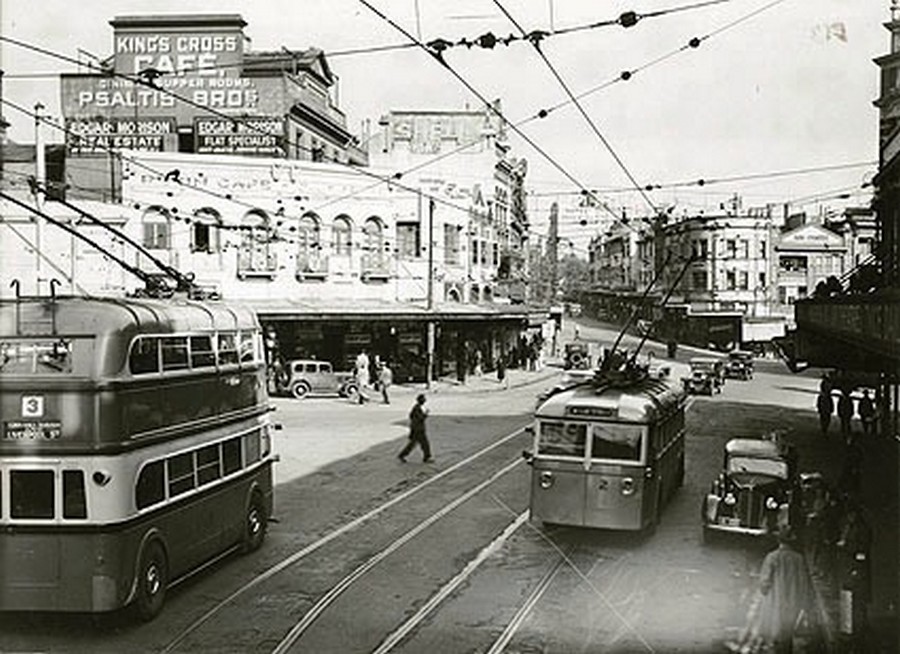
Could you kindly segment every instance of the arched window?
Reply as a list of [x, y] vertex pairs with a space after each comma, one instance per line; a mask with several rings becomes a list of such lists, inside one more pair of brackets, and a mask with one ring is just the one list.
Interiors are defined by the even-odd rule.
[[308, 273], [321, 272], [323, 261], [320, 240], [320, 223], [319, 218], [315, 213], [307, 212], [299, 219], [297, 234], [297, 273]]
[[491, 286], [484, 286], [482, 290], [482, 294], [484, 302], [488, 302], [488, 303], [493, 301], [493, 292]]
[[253, 209], [245, 214], [241, 222], [241, 241], [239, 257], [239, 272], [272, 272], [275, 268], [274, 253], [271, 248], [269, 229], [269, 219], [266, 213], [261, 210]]
[[373, 216], [366, 220], [363, 228], [364, 240], [364, 245], [363, 270], [382, 270], [385, 261], [384, 252], [384, 227], [379, 217]]
[[191, 248], [193, 252], [216, 253], [221, 250], [221, 234], [222, 220], [220, 214], [212, 208], [205, 207], [194, 212], [191, 230]]
[[458, 303], [461, 302], [460, 292], [457, 288], [453, 287], [448, 287], [446, 293], [446, 299], [450, 302]]
[[170, 248], [171, 244], [171, 217], [168, 211], [162, 207], [154, 206], [147, 209], [142, 216], [143, 234], [143, 245], [148, 249], [166, 250]]
[[352, 242], [352, 228], [350, 218], [343, 214], [335, 218], [332, 225], [332, 248], [335, 255], [349, 256], [351, 254]]
[[480, 288], [478, 284], [473, 284], [470, 288], [470, 292], [469, 303], [478, 303], [480, 300]]

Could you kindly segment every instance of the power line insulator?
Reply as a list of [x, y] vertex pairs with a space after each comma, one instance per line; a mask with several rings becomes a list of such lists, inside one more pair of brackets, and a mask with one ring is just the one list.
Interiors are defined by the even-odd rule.
[[627, 81], [632, 77], [632, 73], [633, 72], [625, 70], [627, 71], [622, 71], [621, 75], [620, 73], [620, 77], [623, 81]]
[[634, 26], [638, 22], [640, 17], [633, 11], [628, 11], [621, 14], [619, 18], [619, 22], [623, 27], [628, 28]]
[[487, 49], [493, 49], [497, 43], [497, 38], [491, 31], [480, 36], [476, 39], [476, 43], [481, 47]]
[[701, 42], [700, 38], [696, 37], [694, 37], [689, 41], [688, 45], [692, 48], [697, 48], [700, 46]]

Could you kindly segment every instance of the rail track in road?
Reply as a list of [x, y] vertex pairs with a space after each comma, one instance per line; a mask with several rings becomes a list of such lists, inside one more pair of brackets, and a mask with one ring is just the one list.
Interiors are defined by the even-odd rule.
[[[507, 511], [505, 503], [522, 505], [522, 477], [511, 480], [517, 470], [524, 474], [524, 462], [518, 453], [527, 438], [523, 430], [516, 430], [338, 527], [293, 552], [241, 584], [194, 619], [170, 640], [163, 650], [166, 654], [185, 651], [257, 651], [288, 652], [295, 643], [306, 651], [322, 651], [306, 641], [333, 638], [333, 626], [320, 627], [320, 623], [339, 623], [358, 599], [345, 599], [367, 591], [366, 583], [387, 565], [395, 577], [403, 573], [404, 561], [421, 561], [428, 553], [403, 554], [423, 541], [426, 551], [435, 547], [429, 534], [437, 531], [443, 548], [454, 536], [459, 542], [451, 548], [451, 559], [460, 559], [462, 553], [492, 543], [514, 524], [522, 524], [522, 507], [512, 519]], [[413, 603], [398, 601], [396, 616], [387, 611], [376, 611], [388, 625], [381, 634], [375, 627], [365, 637], [376, 645], [391, 632], [399, 618]], [[439, 589], [448, 573], [451, 578], [461, 571], [442, 569], [426, 587]], [[416, 588], [416, 601], [427, 601], [432, 591]], [[499, 494], [508, 496], [502, 507], [490, 498]], [[477, 516], [457, 516], [460, 511], [474, 511]], [[485, 513], [492, 505], [494, 515], [487, 519]], [[418, 586], [414, 578], [402, 587]], [[491, 525], [472, 529], [472, 524]]]

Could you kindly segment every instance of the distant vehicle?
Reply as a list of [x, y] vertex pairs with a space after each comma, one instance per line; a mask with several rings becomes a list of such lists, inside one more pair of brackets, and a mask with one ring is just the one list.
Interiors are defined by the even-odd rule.
[[792, 505], [796, 492], [796, 480], [795, 463], [787, 450], [771, 440], [743, 438], [729, 440], [725, 447], [723, 470], [714, 481], [702, 504], [703, 538], [705, 543], [714, 532], [726, 532], [756, 536], [774, 534], [778, 529], [791, 523]]
[[753, 352], [742, 350], [736, 350], [729, 353], [728, 358], [724, 366], [724, 373], [725, 377], [746, 380], [752, 379], [754, 366], [753, 361]]
[[298, 399], [304, 398], [310, 395], [338, 395], [342, 397], [353, 397], [358, 391], [358, 384], [353, 372], [334, 372], [331, 362], [315, 360], [301, 359], [289, 361], [286, 365], [283, 378], [280, 382], [280, 390]]
[[683, 388], [690, 394], [703, 394], [712, 395], [720, 392], [724, 383], [724, 368], [723, 363], [720, 359], [705, 357], [690, 358], [690, 375], [682, 378]]
[[591, 358], [588, 343], [574, 342], [565, 344], [564, 349], [565, 353], [564, 364], [565, 369], [591, 369]]

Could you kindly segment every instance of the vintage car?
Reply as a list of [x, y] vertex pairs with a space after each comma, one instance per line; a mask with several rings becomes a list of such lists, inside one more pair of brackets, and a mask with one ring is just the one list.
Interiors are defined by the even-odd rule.
[[712, 395], [720, 392], [724, 383], [723, 362], [719, 359], [708, 357], [697, 357], [689, 359], [690, 375], [681, 379], [685, 391], [691, 394], [705, 394]]
[[589, 344], [585, 342], [573, 342], [565, 344], [564, 349], [565, 353], [564, 364], [565, 369], [591, 369], [591, 360]]
[[281, 392], [289, 394], [299, 399], [312, 395], [332, 395], [336, 394], [342, 397], [351, 397], [358, 392], [357, 380], [352, 372], [335, 372], [330, 362], [324, 361], [300, 359], [287, 362], [278, 385]]
[[712, 485], [702, 504], [703, 539], [706, 543], [713, 533], [727, 532], [757, 536], [775, 534], [779, 528], [792, 525], [794, 509], [791, 504], [797, 497], [795, 463], [791, 448], [785, 448], [773, 440], [744, 438], [735, 438], [726, 443], [723, 469]]
[[724, 371], [725, 377], [743, 380], [748, 380], [752, 378], [754, 365], [753, 362], [753, 353], [748, 351], [740, 350], [736, 350], [729, 353], [728, 358], [724, 365]]

